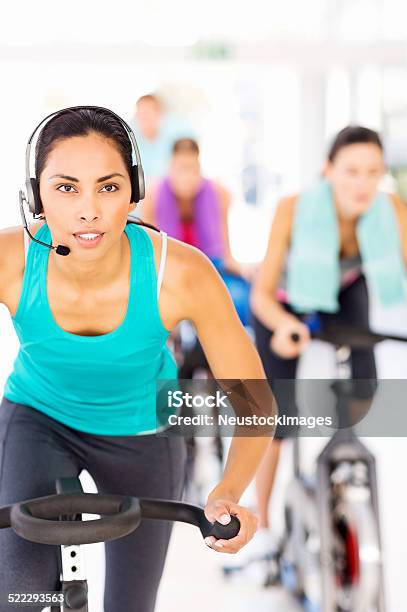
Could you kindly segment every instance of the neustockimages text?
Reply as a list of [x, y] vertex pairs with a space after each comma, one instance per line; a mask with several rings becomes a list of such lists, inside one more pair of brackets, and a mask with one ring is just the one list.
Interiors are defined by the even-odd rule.
[[[180, 416], [175, 414], [168, 416], [168, 423], [171, 427], [175, 425], [182, 426], [211, 426], [215, 425], [224, 426], [245, 426], [260, 427], [269, 426], [274, 427], [278, 425], [283, 426], [296, 426], [307, 427], [311, 429], [321, 426], [332, 427], [333, 419], [329, 416], [301, 416], [271, 415], [266, 416], [253, 414], [240, 416], [234, 416], [219, 413], [215, 416], [204, 414], [197, 414], [193, 416]], [[210, 408], [229, 408], [227, 396], [217, 391], [215, 395], [194, 395], [180, 391], [170, 391], [168, 394], [168, 407], [180, 408], [184, 406], [191, 408], [201, 408], [205, 407]]]

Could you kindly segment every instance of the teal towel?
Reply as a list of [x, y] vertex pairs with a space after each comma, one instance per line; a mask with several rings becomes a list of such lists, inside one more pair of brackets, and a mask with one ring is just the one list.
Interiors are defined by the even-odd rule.
[[[302, 194], [297, 202], [287, 272], [287, 289], [290, 303], [296, 312], [308, 312], [318, 310], [326, 312], [337, 312], [339, 308], [338, 295], [340, 288], [340, 268], [339, 257], [340, 245], [337, 219], [330, 182], [321, 179], [316, 186]], [[362, 262], [362, 267], [370, 287], [384, 306], [390, 306], [404, 301], [406, 297], [405, 286], [405, 268], [402, 255], [398, 224], [393, 206], [385, 193], [379, 192], [367, 211], [358, 218], [356, 230]]]

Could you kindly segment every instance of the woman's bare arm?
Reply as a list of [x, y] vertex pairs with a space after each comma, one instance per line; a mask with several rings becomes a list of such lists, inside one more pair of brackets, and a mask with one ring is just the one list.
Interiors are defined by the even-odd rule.
[[[0, 230], [0, 302], [9, 306], [7, 298], [10, 296], [10, 288], [15, 287], [21, 283], [25, 265], [24, 248], [24, 230], [22, 226], [14, 226], [6, 228]], [[29, 224], [30, 233], [34, 236], [40, 228], [46, 221], [37, 221]]]
[[224, 246], [224, 263], [230, 270], [238, 272], [239, 268], [238, 262], [233, 258], [230, 245], [229, 228], [228, 218], [231, 201], [231, 196], [230, 192], [218, 183], [213, 183], [215, 189], [217, 194], [220, 207], [221, 223], [221, 229]]
[[296, 197], [291, 197], [282, 200], [278, 206], [272, 224], [266, 254], [259, 268], [253, 284], [251, 296], [251, 308], [258, 319], [269, 329], [275, 329], [282, 320], [290, 316], [278, 302], [276, 298], [276, 294], [286, 255], [290, 243]]
[[407, 269], [407, 206], [399, 196], [392, 194], [391, 196], [391, 200], [394, 206], [398, 222], [399, 227], [401, 244], [404, 262]]
[[[268, 405], [262, 408], [270, 415], [275, 414], [275, 406], [258, 353], [239, 319], [225, 285], [215, 269], [206, 257], [196, 249], [191, 249], [186, 277], [186, 289], [182, 293], [183, 317], [192, 321], [214, 377], [218, 380], [257, 380], [260, 393], [268, 399]], [[261, 437], [234, 437], [232, 442], [222, 480], [211, 494], [210, 498], [226, 497], [237, 502], [252, 479], [269, 441], [268, 435]]]
[[21, 241], [22, 228], [18, 227], [11, 227], [0, 230], [0, 303], [6, 304], [6, 290], [9, 286], [10, 283], [14, 278], [17, 272], [18, 267], [21, 263], [21, 252], [17, 247], [19, 239]]
[[5, 234], [5, 230], [0, 230], [0, 303], [4, 303], [5, 295], [6, 278], [7, 270], [7, 253], [10, 251], [8, 243], [7, 235]]

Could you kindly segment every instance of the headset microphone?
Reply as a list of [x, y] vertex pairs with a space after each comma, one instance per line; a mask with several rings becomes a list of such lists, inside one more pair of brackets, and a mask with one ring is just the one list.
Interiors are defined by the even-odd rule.
[[29, 231], [25, 215], [24, 208], [24, 202], [28, 202], [27, 201], [24, 194], [22, 190], [19, 191], [20, 208], [20, 212], [23, 225], [24, 229], [28, 234], [32, 240], [42, 245], [54, 250], [58, 254], [63, 256], [67, 256], [70, 252], [70, 248], [66, 246], [62, 245], [54, 246], [55, 245], [45, 243], [35, 238]]

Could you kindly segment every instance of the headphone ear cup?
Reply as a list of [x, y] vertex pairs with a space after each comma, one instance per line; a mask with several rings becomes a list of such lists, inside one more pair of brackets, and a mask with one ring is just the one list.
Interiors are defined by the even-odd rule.
[[[131, 202], [137, 203], [144, 197], [144, 193], [141, 197], [140, 186], [140, 178], [139, 167], [133, 164], [131, 172], [131, 181], [132, 187]], [[144, 182], [144, 177], [142, 177], [143, 181]], [[143, 185], [144, 188], [144, 183]]]
[[34, 197], [32, 188], [31, 179], [28, 178], [25, 183], [26, 189], [26, 193], [29, 211], [29, 212], [33, 214], [34, 212], [34, 208], [35, 204], [34, 203]]
[[142, 166], [140, 165], [141, 166], [137, 166], [138, 179], [139, 191], [139, 200], [143, 200], [145, 197], [145, 181], [144, 172]]
[[26, 182], [26, 187], [27, 197], [29, 208], [30, 213], [37, 215], [40, 215], [42, 211], [42, 206], [39, 193], [39, 188], [38, 181], [34, 178], [29, 178]]

